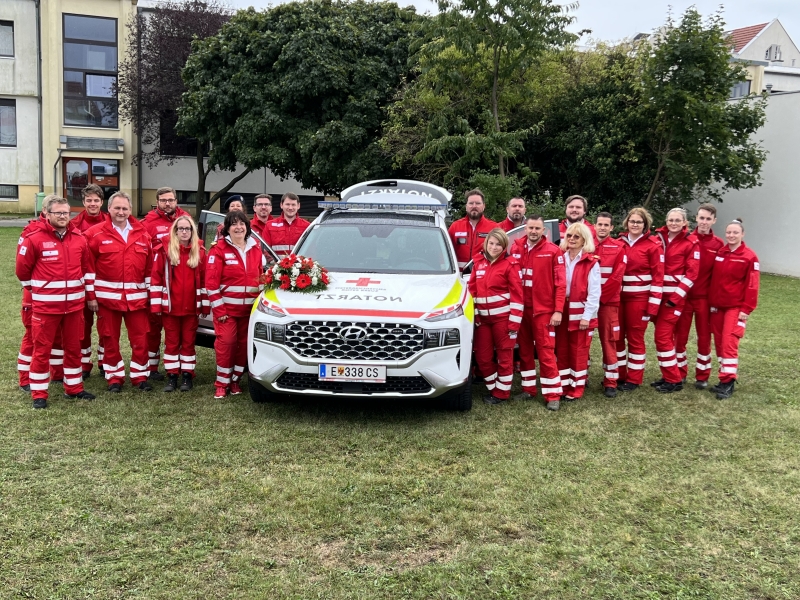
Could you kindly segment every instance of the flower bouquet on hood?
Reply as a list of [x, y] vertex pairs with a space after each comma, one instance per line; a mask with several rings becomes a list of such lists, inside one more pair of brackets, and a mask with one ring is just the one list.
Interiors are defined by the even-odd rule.
[[311, 258], [291, 254], [276, 263], [263, 274], [261, 280], [266, 289], [277, 289], [303, 293], [314, 293], [324, 291], [329, 283], [329, 276], [327, 270], [316, 261]]

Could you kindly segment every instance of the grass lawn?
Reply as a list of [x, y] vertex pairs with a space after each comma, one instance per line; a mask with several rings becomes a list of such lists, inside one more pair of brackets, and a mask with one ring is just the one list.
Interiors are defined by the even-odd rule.
[[[95, 402], [65, 400], [53, 391], [49, 410], [32, 411], [29, 397], [18, 391], [15, 361], [22, 329], [19, 318], [20, 289], [12, 271], [18, 229], [0, 229], [0, 284], [5, 332], [0, 345], [0, 424], [0, 598], [549, 598], [568, 599], [597, 598], [800, 598], [800, 418], [795, 370], [800, 348], [800, 280], [763, 276], [760, 308], [751, 317], [743, 344], [739, 388], [728, 402], [694, 389], [663, 397], [649, 388], [608, 401], [599, 391], [601, 361], [594, 346], [590, 391], [584, 399], [552, 414], [539, 402], [514, 402], [498, 407], [479, 403], [467, 414], [444, 413], [415, 402], [383, 406], [375, 402], [290, 402], [256, 406], [247, 395], [213, 401], [213, 353], [199, 350], [199, 384], [191, 393], [125, 393], [111, 398], [95, 374], [86, 387], [99, 396]], [[654, 351], [649, 358], [646, 382], [658, 378]]]

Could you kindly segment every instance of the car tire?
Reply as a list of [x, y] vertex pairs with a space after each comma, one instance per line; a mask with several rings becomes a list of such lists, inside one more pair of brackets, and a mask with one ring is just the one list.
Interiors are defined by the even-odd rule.
[[261, 404], [279, 401], [278, 395], [268, 390], [258, 382], [252, 379], [249, 379], [248, 386], [251, 397], [253, 402]]
[[471, 378], [460, 387], [446, 393], [442, 398], [442, 407], [449, 410], [465, 412], [471, 410], [473, 403], [472, 383]]

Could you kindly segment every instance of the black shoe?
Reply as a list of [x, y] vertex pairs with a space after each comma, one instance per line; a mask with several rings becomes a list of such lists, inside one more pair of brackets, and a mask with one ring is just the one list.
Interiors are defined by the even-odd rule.
[[86, 380], [90, 377], [91, 373], [90, 371], [83, 371], [82, 374], [82, 378], [84, 381]]
[[492, 395], [488, 394], [483, 397], [484, 402], [491, 405], [495, 405], [500, 404], [506, 402], [506, 400], [495, 397]]
[[657, 392], [662, 393], [671, 393], [680, 391], [684, 388], [682, 383], [670, 383], [666, 382], [661, 385], [655, 388]]
[[577, 400], [577, 398], [575, 398], [568, 396], [565, 395], [561, 397], [561, 401], [568, 402], [573, 402]]
[[137, 386], [135, 387], [139, 390], [143, 392], [148, 392], [153, 390], [153, 387], [147, 381], [143, 381]]
[[34, 409], [46, 409], [48, 405], [46, 399], [34, 399], [32, 405]]
[[708, 389], [710, 392], [715, 394], [719, 392], [723, 384], [721, 382], [716, 385], [709, 388]]
[[557, 400], [553, 401], [547, 402], [546, 407], [549, 410], [554, 411], [558, 411], [560, 408], [560, 400]]
[[67, 394], [64, 395], [66, 399], [73, 399], [92, 400], [96, 399], [96, 396], [86, 391], [82, 391], [73, 395]]
[[31, 393], [30, 384], [25, 384], [27, 385], [20, 386], [20, 390], [27, 393]]
[[185, 372], [182, 375], [182, 382], [180, 386], [180, 391], [184, 392], [189, 391], [193, 388], [193, 384], [192, 377], [191, 373]]
[[155, 381], [162, 381], [165, 379], [164, 374], [163, 374], [156, 370], [152, 371], [151, 371], [149, 375], [149, 379]]
[[178, 387], [178, 374], [169, 374], [167, 383], [163, 389], [164, 392], [171, 392], [175, 391]]
[[634, 384], [629, 382], [625, 382], [617, 386], [618, 391], [621, 391], [628, 392], [636, 390], [639, 386], [638, 384]]
[[101, 377], [104, 377], [105, 373], [104, 369], [102, 366], [98, 365], [98, 370]]
[[694, 386], [695, 388], [700, 390], [707, 389], [708, 387], [708, 382], [706, 381], [700, 380], [696, 380]]
[[118, 383], [114, 383], [109, 385], [108, 390], [111, 393], [121, 393], [122, 385]]
[[605, 387], [604, 390], [604, 396], [608, 398], [615, 398], [617, 395], [617, 389], [613, 387]]
[[655, 388], [656, 388], [662, 385], [667, 382], [662, 378], [652, 382], [650, 385]]
[[716, 398], [720, 400], [729, 398], [733, 395], [735, 384], [735, 379], [727, 383], [720, 383], [718, 387], [718, 391], [716, 394]]

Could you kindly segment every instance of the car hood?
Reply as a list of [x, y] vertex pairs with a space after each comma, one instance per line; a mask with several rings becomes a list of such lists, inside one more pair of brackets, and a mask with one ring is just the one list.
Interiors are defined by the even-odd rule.
[[344, 273], [330, 273], [331, 280], [325, 292], [301, 293], [279, 290], [269, 290], [264, 294], [266, 302], [291, 316], [307, 316], [312, 319], [326, 316], [377, 317], [391, 316], [399, 318], [413, 319], [427, 317], [443, 312], [448, 312], [460, 306], [466, 310], [468, 304], [471, 312], [471, 299], [468, 294], [466, 285], [457, 274], [437, 275], [380, 274]]

